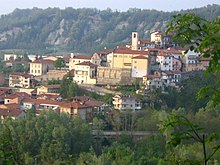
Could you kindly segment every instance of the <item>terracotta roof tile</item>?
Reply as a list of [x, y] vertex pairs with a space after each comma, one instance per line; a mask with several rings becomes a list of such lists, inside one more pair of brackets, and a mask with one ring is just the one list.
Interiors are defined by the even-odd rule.
[[94, 64], [89, 61], [84, 61], [84, 62], [76, 64], [77, 65], [83, 65], [92, 67], [96, 67], [98, 66]]
[[141, 56], [136, 56], [131, 59], [149, 59], [145, 56], [143, 56], [139, 55]]
[[0, 109], [0, 115], [6, 117], [7, 116], [8, 117], [12, 116], [13, 117], [18, 117], [23, 111], [22, 110], [18, 110], [12, 109], [10, 110]]
[[84, 59], [91, 60], [91, 57], [93, 56], [83, 55], [76, 55], [72, 58], [75, 59]]
[[124, 54], [140, 55], [148, 55], [148, 51], [140, 51], [136, 50], [124, 49], [115, 49], [113, 52], [113, 53]]

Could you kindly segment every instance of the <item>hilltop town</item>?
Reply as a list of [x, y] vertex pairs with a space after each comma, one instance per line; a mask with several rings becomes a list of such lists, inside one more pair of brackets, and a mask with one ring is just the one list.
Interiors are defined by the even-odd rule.
[[[43, 110], [53, 110], [60, 113], [63, 112], [73, 116], [79, 116], [80, 118], [90, 120], [94, 112], [101, 111], [107, 108], [109, 110], [117, 109], [123, 111], [129, 110], [136, 111], [141, 110], [143, 105], [140, 98], [135, 95], [138, 94], [143, 96], [150, 91], [158, 89], [165, 92], [168, 87], [179, 88], [179, 84], [182, 79], [187, 79], [188, 75], [194, 72], [208, 69], [210, 59], [202, 57], [198, 52], [189, 51], [185, 48], [181, 48], [178, 44], [172, 41], [172, 34], [165, 35], [165, 32], [158, 31], [151, 33], [151, 39], [149, 40], [139, 38], [138, 32], [132, 32], [131, 37], [131, 42], [124, 45], [120, 45], [113, 49], [105, 49], [95, 52], [91, 55], [78, 54], [73, 52], [68, 56], [60, 56], [50, 55], [46, 56], [30, 55], [5, 54], [2, 62], [3, 68], [18, 68], [5, 73], [1, 72], [1, 78], [0, 82], [2, 86], [0, 89], [0, 114], [2, 119], [9, 116], [16, 118], [24, 117], [28, 109], [34, 109], [37, 115]], [[75, 83], [86, 90], [92, 91], [102, 95], [109, 93], [113, 94], [112, 101], [109, 103], [98, 101], [91, 97], [87, 96], [75, 96], [68, 100], [62, 96], [59, 83], [53, 83], [49, 86], [47, 82], [59, 82], [65, 78], [70, 78]], [[140, 87], [136, 92], [126, 95], [116, 91], [111, 90], [119, 86], [131, 86], [137, 83]]]

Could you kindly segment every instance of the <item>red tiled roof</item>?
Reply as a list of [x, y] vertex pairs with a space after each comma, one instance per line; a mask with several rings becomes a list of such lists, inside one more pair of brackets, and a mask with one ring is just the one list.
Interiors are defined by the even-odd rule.
[[80, 59], [91, 60], [91, 57], [93, 56], [83, 55], [76, 55], [72, 58], [75, 59]]
[[136, 56], [131, 59], [149, 59], [145, 56], [143, 56], [139, 55], [141, 56]]
[[13, 72], [9, 75], [14, 75], [26, 77], [30, 77], [34, 75], [32, 75], [27, 73], [17, 72]]
[[27, 98], [32, 97], [30, 95], [25, 92], [17, 92], [12, 94], [11, 94], [5, 97], [5, 99], [14, 99], [19, 97], [20, 98], [25, 98], [23, 97]]
[[94, 64], [89, 61], [84, 61], [84, 62], [76, 64], [77, 65], [83, 65], [92, 67], [96, 67], [98, 66]]
[[0, 109], [0, 115], [6, 117], [7, 116], [8, 117], [12, 116], [13, 117], [18, 117], [23, 111], [22, 110], [18, 110], [12, 109], [10, 110]]
[[53, 100], [45, 99], [33, 99], [29, 98], [31, 99], [25, 99], [24, 98], [23, 103], [31, 103], [29, 102], [34, 103], [35, 103], [39, 105], [41, 104], [45, 104], [60, 105], [61, 103], [61, 102]]
[[74, 102], [62, 102], [64, 103], [60, 104], [60, 107], [64, 107], [71, 108], [71, 107], [80, 109], [81, 108], [89, 108], [92, 106], [84, 104], [77, 101], [72, 101]]
[[70, 58], [71, 57], [64, 57], [63, 59], [65, 62], [69, 62]]
[[167, 71], [162, 71], [166, 74], [169, 75], [173, 75], [174, 73], [175, 72]]
[[32, 62], [33, 63], [54, 63], [54, 61], [53, 60], [45, 59], [38, 59]]
[[116, 49], [112, 52], [114, 53], [123, 54], [130, 54], [143, 55], [148, 55], [148, 51], [140, 51], [136, 50], [124, 49]]
[[7, 88], [0, 88], [0, 92], [7, 92], [13, 89]]
[[108, 54], [114, 51], [111, 49], [103, 49], [105, 50], [101, 50], [94, 53], [101, 54]]
[[10, 110], [20, 110], [20, 105], [18, 104], [12, 103], [14, 104], [1, 104], [0, 107], [1, 109]]
[[88, 96], [75, 96], [73, 99], [73, 100], [78, 101], [85, 102], [89, 100], [94, 100], [94, 99]]
[[94, 100], [89, 100], [88, 102], [87, 100], [85, 104], [91, 107], [99, 107], [103, 105], [104, 104], [106, 103]]
[[45, 97], [49, 99], [56, 99], [61, 96], [58, 94], [41, 94], [36, 97], [39, 98]]

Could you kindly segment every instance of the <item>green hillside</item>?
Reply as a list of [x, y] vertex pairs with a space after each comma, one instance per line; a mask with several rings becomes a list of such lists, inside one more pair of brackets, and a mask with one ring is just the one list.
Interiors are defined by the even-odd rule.
[[[113, 11], [109, 9], [101, 11], [96, 9], [89, 9], [85, 8], [79, 9], [67, 8], [62, 10], [58, 8], [50, 8], [44, 9], [35, 8], [31, 9], [16, 9], [11, 13], [7, 15], [2, 15], [0, 19], [0, 50], [9, 49], [25, 49], [38, 52], [39, 50], [48, 51], [63, 51], [61, 50], [80, 52], [91, 52], [95, 50], [102, 49], [105, 47], [110, 48], [114, 47], [116, 45], [122, 44], [130, 40], [131, 31], [138, 31], [141, 38], [149, 38], [150, 31], [159, 30], [164, 30], [172, 15], [176, 14], [178, 12], [165, 12], [153, 10], [143, 10], [134, 8], [124, 12]], [[209, 5], [209, 6], [201, 8], [184, 11], [185, 10], [179, 11], [182, 13], [189, 12], [193, 12], [207, 19], [211, 19], [220, 16], [220, 5]]]

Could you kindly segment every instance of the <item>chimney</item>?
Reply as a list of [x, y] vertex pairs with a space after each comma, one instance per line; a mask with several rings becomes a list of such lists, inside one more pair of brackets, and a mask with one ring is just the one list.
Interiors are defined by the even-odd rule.
[[138, 50], [138, 33], [136, 32], [132, 32], [132, 50]]

